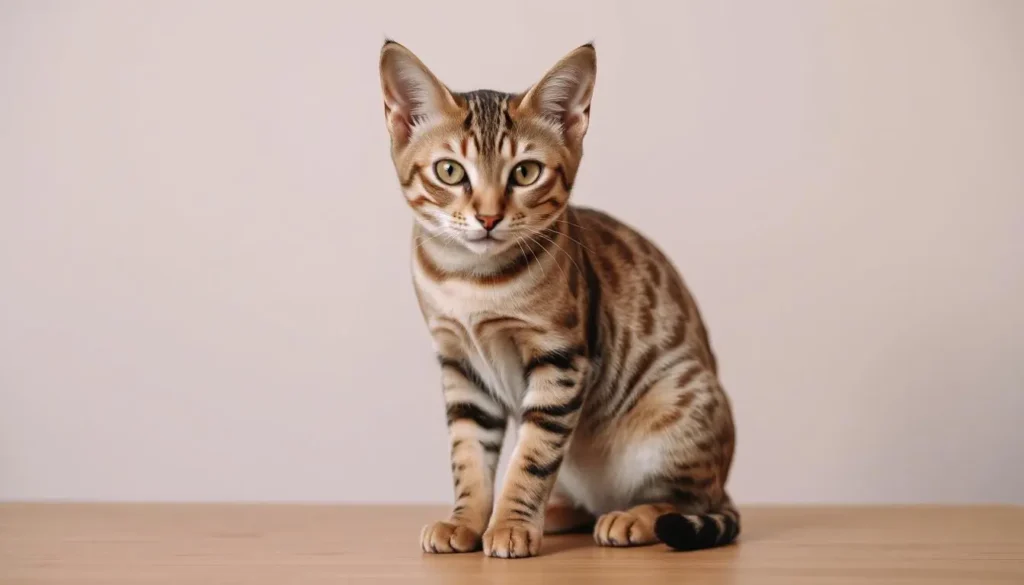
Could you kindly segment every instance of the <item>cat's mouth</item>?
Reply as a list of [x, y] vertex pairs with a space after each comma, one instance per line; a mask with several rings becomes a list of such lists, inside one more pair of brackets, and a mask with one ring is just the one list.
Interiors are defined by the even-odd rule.
[[465, 236], [465, 241], [475, 243], [496, 242], [501, 242], [505, 240], [497, 236], [494, 232], [482, 230], [480, 233], [470, 233]]
[[498, 251], [505, 247], [507, 241], [500, 236], [491, 232], [485, 232], [481, 234], [466, 234], [464, 241], [464, 245], [471, 251], [478, 254], [484, 254], [493, 253]]

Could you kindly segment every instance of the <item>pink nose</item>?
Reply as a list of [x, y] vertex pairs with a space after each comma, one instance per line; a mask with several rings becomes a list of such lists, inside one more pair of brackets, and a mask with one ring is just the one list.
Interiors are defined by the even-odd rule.
[[496, 225], [503, 219], [503, 215], [475, 215], [476, 219], [480, 222], [487, 231], [493, 230]]

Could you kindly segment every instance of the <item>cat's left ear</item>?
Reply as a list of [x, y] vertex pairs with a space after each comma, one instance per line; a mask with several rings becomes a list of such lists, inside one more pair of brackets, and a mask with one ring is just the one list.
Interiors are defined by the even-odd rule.
[[455, 98], [445, 85], [408, 49], [393, 41], [387, 41], [382, 48], [380, 59], [380, 75], [388, 130], [397, 146], [405, 146], [414, 128], [418, 125], [440, 117], [457, 113], [459, 108]]
[[517, 110], [543, 118], [558, 125], [569, 144], [576, 145], [581, 143], [589, 125], [590, 107], [596, 80], [596, 50], [592, 44], [586, 44], [569, 53], [545, 74], [541, 81], [529, 89], [519, 101]]

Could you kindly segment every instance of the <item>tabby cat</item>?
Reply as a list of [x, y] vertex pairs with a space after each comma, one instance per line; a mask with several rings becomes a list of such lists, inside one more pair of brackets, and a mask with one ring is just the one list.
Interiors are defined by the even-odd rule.
[[[707, 548], [732, 542], [739, 534], [739, 516], [724, 488], [731, 465], [735, 438], [730, 403], [717, 377], [717, 366], [698, 308], [669, 259], [637, 231], [601, 212], [568, 204], [580, 163], [596, 75], [596, 48], [586, 44], [569, 53], [528, 90], [517, 95], [485, 90], [458, 93], [447, 88], [408, 48], [389, 40], [381, 49], [380, 74], [391, 153], [401, 187], [415, 218], [411, 257], [414, 288], [438, 356], [447, 413], [455, 502], [450, 517], [422, 529], [422, 550], [438, 554], [482, 550], [491, 557], [518, 558], [538, 555], [544, 533], [591, 530], [598, 545], [620, 547], [664, 543], [677, 551]], [[509, 420], [518, 426], [517, 440], [507, 475], [495, 501], [495, 469]]]

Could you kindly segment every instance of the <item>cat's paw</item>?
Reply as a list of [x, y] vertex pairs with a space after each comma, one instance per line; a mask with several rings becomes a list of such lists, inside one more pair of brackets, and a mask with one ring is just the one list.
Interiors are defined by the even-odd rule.
[[518, 522], [499, 522], [485, 532], [483, 539], [483, 546], [484, 552], [487, 556], [501, 558], [522, 558], [535, 556], [539, 553], [542, 536], [542, 529], [529, 524]]
[[421, 535], [421, 545], [424, 552], [435, 553], [452, 553], [473, 552], [479, 550], [481, 546], [481, 538], [479, 533], [468, 527], [448, 522], [437, 522], [423, 528]]
[[652, 519], [646, 516], [629, 511], [615, 511], [603, 515], [598, 519], [593, 532], [594, 539], [599, 546], [620, 547], [639, 546], [653, 544], [658, 541], [653, 529]]

